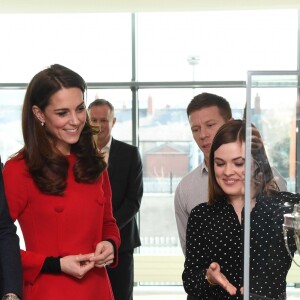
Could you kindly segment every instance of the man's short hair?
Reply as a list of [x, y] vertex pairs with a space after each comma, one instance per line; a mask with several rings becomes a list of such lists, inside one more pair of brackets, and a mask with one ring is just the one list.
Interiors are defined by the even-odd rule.
[[108, 101], [104, 99], [97, 99], [95, 100], [89, 104], [88, 109], [89, 110], [93, 107], [97, 106], [101, 106], [106, 105], [110, 108], [111, 112], [114, 113], [114, 106]]
[[220, 96], [214, 94], [208, 93], [202, 93], [197, 95], [191, 100], [191, 101], [187, 107], [187, 116], [189, 117], [192, 112], [208, 107], [210, 107], [215, 106], [219, 108], [220, 114], [224, 119], [226, 121], [230, 120], [232, 117], [232, 113], [230, 105], [228, 101], [224, 98]]

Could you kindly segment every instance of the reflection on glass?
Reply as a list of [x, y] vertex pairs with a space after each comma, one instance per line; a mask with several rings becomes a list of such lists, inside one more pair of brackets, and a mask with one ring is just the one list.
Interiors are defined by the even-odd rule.
[[300, 267], [300, 263], [299, 265], [293, 258], [293, 254], [288, 244], [288, 239], [289, 231], [291, 231], [296, 243], [298, 253], [300, 253], [300, 204], [296, 204], [295, 203], [293, 212], [289, 214], [285, 214], [284, 217], [284, 237], [287, 250], [289, 254], [292, 258], [295, 264], [299, 267]]
[[[298, 175], [299, 177], [297, 152], [298, 144], [298, 122], [297, 118], [298, 108], [298, 79], [296, 75], [288, 75], [283, 72], [272, 72], [259, 72], [251, 74], [251, 121], [260, 131], [267, 153], [269, 161], [272, 167], [273, 174], [281, 190], [287, 189], [290, 193], [299, 192]], [[261, 259], [265, 267], [261, 269], [261, 274], [269, 274], [271, 268], [274, 268], [273, 281], [268, 282], [267, 276], [264, 281], [271, 287], [275, 281], [277, 289], [281, 282], [285, 282], [285, 278], [280, 278], [285, 272], [275, 275], [277, 269], [290, 266], [291, 256], [294, 256], [296, 249], [295, 243], [299, 238], [299, 231], [297, 226], [297, 222], [291, 221], [291, 217], [297, 219], [296, 215], [291, 215], [294, 204], [299, 202], [298, 197], [292, 194], [276, 196], [276, 193], [271, 200], [267, 209], [269, 209], [272, 217], [266, 230], [271, 232], [274, 236], [268, 243], [268, 247], [262, 252], [252, 250], [257, 247], [252, 244], [254, 237], [250, 235], [251, 254], [250, 259], [250, 267], [254, 260]], [[291, 266], [293, 271], [288, 273], [287, 284], [293, 284], [298, 281], [299, 273], [294, 268], [297, 266], [293, 262]], [[284, 252], [279, 256], [272, 255], [274, 249], [281, 249], [284, 237], [285, 243]], [[250, 268], [250, 290], [256, 284], [251, 275], [252, 268]], [[255, 215], [252, 210], [250, 217], [251, 217], [251, 229], [255, 219]], [[263, 292], [254, 295], [254, 299], [260, 299]], [[277, 206], [275, 214], [271, 208]], [[263, 245], [263, 239], [257, 245]], [[266, 225], [259, 223], [262, 228]], [[262, 237], [265, 230], [261, 230]], [[293, 258], [298, 261], [297, 255]]]
[[251, 109], [252, 115], [252, 122], [259, 130], [263, 139], [271, 165], [277, 169], [287, 182], [288, 190], [291, 192], [295, 192], [295, 180], [296, 172], [295, 168], [296, 164], [296, 150], [295, 146], [296, 138], [296, 111], [297, 91], [295, 88], [279, 87], [274, 88], [267, 87], [263, 88], [254, 88], [252, 91], [252, 105]]

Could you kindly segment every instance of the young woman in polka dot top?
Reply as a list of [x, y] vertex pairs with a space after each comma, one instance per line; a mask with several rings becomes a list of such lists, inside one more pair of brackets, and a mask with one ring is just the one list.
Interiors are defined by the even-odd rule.
[[[186, 255], [183, 276], [183, 282], [186, 292], [201, 299], [243, 299], [243, 244], [245, 157], [245, 121], [239, 120], [232, 120], [221, 127], [212, 143], [209, 164], [209, 201], [198, 205], [192, 211], [188, 221]], [[286, 276], [291, 265], [291, 258], [285, 247], [282, 227], [284, 220], [283, 215], [293, 211], [293, 204], [300, 202], [300, 195], [278, 191], [263, 145], [256, 149], [252, 149], [251, 211], [250, 254], [250, 291], [251, 299], [286, 299]], [[289, 236], [288, 241], [292, 254], [297, 250], [293, 237]]]

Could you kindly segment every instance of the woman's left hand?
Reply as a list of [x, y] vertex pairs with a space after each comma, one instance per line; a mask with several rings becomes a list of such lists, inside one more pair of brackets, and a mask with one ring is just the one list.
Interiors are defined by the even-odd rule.
[[113, 263], [114, 259], [114, 248], [111, 242], [107, 241], [103, 241], [99, 243], [98, 243], [95, 250], [94, 256], [90, 258], [91, 263], [92, 262], [95, 262], [95, 267], [96, 267], [100, 268], [105, 267], [110, 264]]
[[224, 289], [231, 295], [235, 295], [237, 290], [237, 288], [231, 284], [224, 274], [221, 271], [220, 265], [218, 263], [214, 262], [212, 262], [207, 270], [206, 274], [206, 278], [209, 282], [211, 284], [215, 285], [219, 285]]

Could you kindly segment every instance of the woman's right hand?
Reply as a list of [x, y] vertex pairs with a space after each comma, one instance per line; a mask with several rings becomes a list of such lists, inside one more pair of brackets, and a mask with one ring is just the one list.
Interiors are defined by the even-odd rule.
[[87, 254], [71, 255], [63, 257], [60, 259], [61, 271], [66, 274], [70, 275], [78, 279], [82, 279], [86, 274], [89, 271], [94, 267], [95, 263], [89, 260], [93, 255], [94, 257], [94, 253], [89, 253], [91, 254]]
[[232, 285], [221, 271], [220, 266], [218, 263], [214, 262], [212, 263], [211, 263], [206, 273], [206, 278], [209, 282], [211, 284], [219, 285], [224, 289], [231, 295], [235, 295], [237, 291], [237, 288]]

